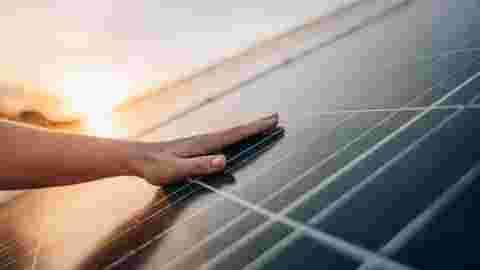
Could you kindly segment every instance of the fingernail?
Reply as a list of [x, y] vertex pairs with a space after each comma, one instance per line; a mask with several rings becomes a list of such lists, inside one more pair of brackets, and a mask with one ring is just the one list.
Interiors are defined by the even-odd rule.
[[223, 156], [220, 156], [213, 158], [210, 162], [211, 167], [217, 169], [221, 169], [225, 167], [226, 163], [225, 157]]

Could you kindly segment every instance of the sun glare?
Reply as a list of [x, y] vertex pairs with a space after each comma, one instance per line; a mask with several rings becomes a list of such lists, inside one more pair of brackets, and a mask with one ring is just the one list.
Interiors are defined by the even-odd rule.
[[130, 85], [128, 80], [125, 74], [101, 71], [91, 71], [87, 72], [83, 71], [81, 72], [72, 72], [66, 73], [63, 79], [57, 87], [63, 94], [67, 98], [70, 109], [72, 112], [84, 114], [89, 118], [103, 117], [105, 114], [109, 114], [115, 106], [119, 104], [128, 97]]

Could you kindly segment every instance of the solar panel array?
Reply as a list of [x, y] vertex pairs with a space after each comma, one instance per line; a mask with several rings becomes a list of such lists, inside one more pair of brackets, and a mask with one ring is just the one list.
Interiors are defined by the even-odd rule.
[[[476, 144], [480, 129], [480, 69], [479, 38], [475, 36], [480, 20], [469, 19], [465, 28], [448, 28], [475, 16], [478, 6], [473, 0], [442, 7], [457, 15], [433, 30], [432, 36], [425, 37], [423, 42], [434, 41], [429, 51], [434, 57], [389, 55], [394, 64], [381, 66], [348, 61], [349, 54], [338, 55], [336, 50], [326, 50], [307, 56], [242, 88], [241, 94], [233, 94], [174, 123], [180, 126], [200, 120], [220, 108], [235, 106], [246, 111], [281, 110], [287, 136], [249, 166], [234, 173], [235, 178], [221, 176], [203, 181], [191, 179], [185, 183], [165, 188], [167, 196], [153, 204], [140, 219], [119, 231], [111, 241], [118, 246], [92, 264], [101, 269], [360, 269], [477, 269], [480, 263], [474, 249], [478, 238], [475, 202], [479, 199], [480, 148]], [[359, 69], [351, 78], [325, 75], [315, 67], [329, 62], [328, 56], [335, 56], [335, 60], [352, 65], [349, 70]], [[140, 227], [154, 227], [163, 220], [172, 221], [161, 229], [142, 231]], [[271, 98], [272, 92], [272, 84], [281, 92], [281, 99]], [[248, 108], [238, 102], [239, 98], [252, 101]], [[358, 40], [353, 38], [342, 42], [349, 45]], [[374, 30], [362, 34], [366, 36], [376, 35]], [[134, 248], [127, 247], [127, 242], [135, 242]], [[331, 70], [343, 69], [338, 63]], [[140, 233], [134, 239], [129, 232]]]
[[[254, 179], [263, 185], [245, 185], [242, 190], [223, 191], [207, 183], [196, 182], [180, 186], [170, 192], [171, 207], [179, 207], [191, 196], [209, 189], [223, 197], [208, 203], [208, 209], [203, 209], [172, 229], [178, 230], [182, 226], [192, 229], [208, 219], [210, 234], [198, 243], [180, 243], [187, 252], [175, 255], [172, 249], [164, 248], [161, 256], [174, 257], [165, 267], [172, 269], [197, 269], [199, 261], [206, 263], [204, 267], [217, 269], [246, 267], [251, 270], [266, 267], [277, 268], [299, 266], [316, 266], [321, 259], [321, 266], [342, 267], [357, 266], [364, 261], [363, 269], [371, 269], [372, 265], [385, 269], [401, 269], [403, 267], [381, 257], [399, 255], [415, 236], [427, 226], [437, 214], [471, 185], [478, 173], [477, 161], [479, 152], [474, 147], [478, 126], [475, 122], [478, 108], [472, 105], [478, 98], [478, 72], [471, 76], [427, 107], [410, 110], [399, 109], [395, 112], [384, 112], [348, 113], [333, 126], [329, 145], [319, 151], [320, 143], [284, 158], [274, 164], [275, 170], [265, 170]], [[288, 162], [296, 165], [303, 164], [309, 169], [288, 166]], [[219, 220], [218, 215], [212, 215], [209, 211], [226, 214]], [[453, 100], [463, 100], [454, 106], [447, 106]], [[425, 102], [425, 98], [417, 98], [416, 102]], [[377, 255], [362, 248], [378, 251]], [[451, 138], [455, 138], [453, 143], [446, 144]], [[267, 181], [276, 178], [280, 181]]]
[[[434, 103], [425, 100], [434, 94], [415, 97], [411, 110], [401, 108], [394, 112], [366, 112], [348, 113], [333, 126], [326, 143], [324, 138], [276, 162], [271, 168], [258, 172], [254, 180], [257, 185], [244, 185], [242, 189], [225, 191], [206, 183], [194, 181], [173, 191], [171, 205], [177, 206], [187, 202], [187, 197], [203, 190], [209, 190], [221, 195], [220, 201], [208, 203], [207, 209], [202, 209], [176, 228], [185, 226], [192, 230], [208, 219], [210, 233], [202, 241], [195, 243], [180, 243], [182, 252], [176, 255], [168, 253], [180, 247], [165, 248], [160, 256], [174, 256], [162, 269], [197, 269], [200, 262], [204, 263], [201, 269], [290, 269], [295, 267], [348, 269], [361, 266], [361, 269], [410, 269], [402, 264], [417, 265], [410, 259], [417, 254], [401, 259], [411, 245], [421, 245], [415, 237], [423, 232], [427, 226], [459, 196], [472, 196], [465, 192], [477, 177], [480, 169], [478, 162], [480, 151], [475, 145], [480, 127], [478, 121], [479, 107], [472, 106], [480, 97], [479, 63], [474, 63], [477, 71], [456, 77], [460, 84], [436, 97]], [[223, 213], [221, 218], [209, 212]], [[430, 103], [427, 107], [419, 107], [424, 102]], [[447, 106], [455, 100], [455, 106]]]
[[[183, 209], [186, 218], [152, 239], [151, 244], [171, 234], [178, 235], [194, 230], [199, 237], [187, 237], [174, 241], [165, 241], [154, 257], [154, 269], [411, 269], [466, 268], [480, 265], [474, 253], [474, 245], [477, 239], [474, 201], [478, 190], [476, 180], [480, 171], [480, 149], [476, 144], [480, 128], [478, 120], [480, 112], [480, 62], [475, 47], [469, 50], [449, 51], [434, 58], [396, 66], [386, 71], [378, 69], [375, 77], [370, 80], [368, 100], [347, 100], [339, 106], [347, 109], [313, 110], [298, 119], [287, 119], [287, 137], [251, 167], [237, 173], [239, 184], [232, 187], [194, 180], [170, 190], [169, 207]], [[146, 246], [132, 251], [114, 262], [110, 267], [127, 269], [135, 263], [128, 262]], [[314, 59], [310, 63], [293, 66], [289, 71], [292, 80], [306, 67], [314, 68]], [[284, 74], [272, 74], [270, 80], [280, 79]], [[394, 88], [382, 94], [387, 84]], [[199, 200], [203, 193], [213, 193]], [[476, 40], [470, 39], [470, 45], [476, 44]]]

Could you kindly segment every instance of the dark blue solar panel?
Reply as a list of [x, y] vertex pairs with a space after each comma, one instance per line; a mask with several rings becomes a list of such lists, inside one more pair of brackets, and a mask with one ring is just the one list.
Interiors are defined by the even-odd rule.
[[478, 206], [480, 203], [480, 179], [476, 179], [473, 185], [459, 198], [440, 216], [436, 218], [427, 226], [406, 246], [397, 254], [394, 258], [400, 261], [419, 268], [420, 269], [461, 269], [468, 270], [479, 269], [480, 265], [480, 258], [478, 255], [478, 244], [480, 240], [480, 235], [479, 231], [480, 221], [478, 217]]
[[258, 266], [258, 269], [280, 269], [284, 270], [293, 269], [354, 269], [360, 265], [358, 263], [349, 258], [344, 257], [333, 251], [326, 248], [310, 238], [304, 236], [299, 238], [296, 242], [289, 245], [285, 248], [277, 253], [274, 258], [270, 258], [270, 260], [265, 260], [264, 264]]
[[[444, 105], [450, 105], [461, 104], [466, 105], [471, 102], [474, 98], [478, 98], [478, 95], [480, 95], [480, 73], [479, 75], [479, 76], [474, 79], [460, 91], [446, 100], [446, 101], [441, 104]], [[479, 62], [475, 70], [478, 72], [480, 72], [480, 62]]]
[[321, 224], [316, 225], [317, 228], [338, 236], [373, 250], [377, 250], [420, 213], [436, 198], [449, 187], [459, 180], [480, 158], [480, 148], [474, 146], [480, 133], [480, 111], [467, 111], [459, 114], [441, 129], [380, 175], [369, 185]]
[[[302, 222], [306, 222], [320, 210], [357, 184], [370, 175], [381, 166], [396, 155], [396, 154], [419, 138], [436, 124], [453, 112], [450, 111], [440, 111], [429, 114], [423, 119], [415, 123], [409, 128], [400, 133], [388, 143], [382, 147], [375, 153], [370, 155], [363, 159], [355, 166], [338, 177], [334, 179], [332, 183], [321, 190], [307, 201], [303, 203], [301, 207], [289, 214], [289, 216]], [[321, 183], [322, 178], [317, 178], [318, 183]], [[392, 130], [384, 136], [391, 134]]]

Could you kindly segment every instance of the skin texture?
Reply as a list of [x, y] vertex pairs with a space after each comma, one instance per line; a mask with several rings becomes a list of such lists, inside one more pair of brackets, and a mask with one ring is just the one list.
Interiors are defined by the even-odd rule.
[[274, 128], [278, 123], [278, 114], [243, 125], [219, 132], [164, 142], [148, 143], [114, 139], [108, 139], [82, 135], [68, 134], [51, 132], [47, 130], [28, 127], [8, 122], [0, 122], [0, 189], [24, 189], [66, 185], [80, 183], [109, 177], [124, 176], [139, 176], [154, 185], [162, 185], [194, 176], [206, 175], [222, 171], [225, 166], [225, 157], [221, 155], [211, 155], [226, 146], [258, 133]]

